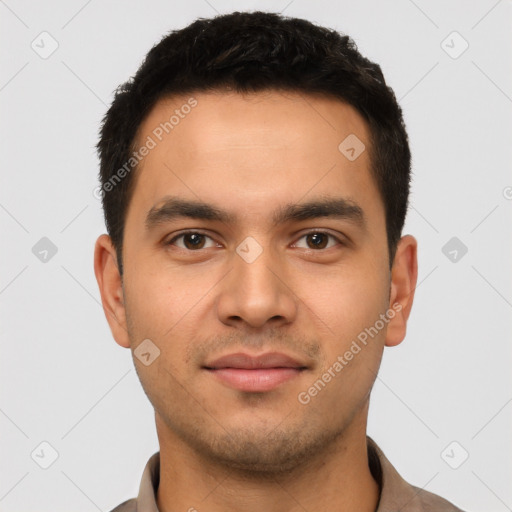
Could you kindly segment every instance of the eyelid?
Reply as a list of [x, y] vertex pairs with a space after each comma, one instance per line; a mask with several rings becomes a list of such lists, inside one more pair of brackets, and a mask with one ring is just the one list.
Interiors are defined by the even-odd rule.
[[[318, 234], [323, 234], [336, 240], [339, 245], [346, 245], [347, 243], [343, 237], [337, 234], [333, 234], [330, 230], [321, 228], [310, 228], [310, 229], [302, 233], [297, 237], [297, 241], [309, 235]], [[319, 253], [327, 250], [331, 248], [325, 249], [305, 249], [312, 252], [317, 252]], [[295, 246], [297, 242], [294, 242]]]
[[[324, 234], [336, 240], [339, 245], [346, 245], [347, 241], [343, 237], [334, 234], [330, 231], [326, 229], [318, 228], [311, 228], [297, 236], [296, 240], [293, 245], [294, 246], [296, 245], [297, 241], [309, 235], [316, 234]], [[189, 229], [176, 234], [169, 240], [163, 243], [166, 245], [174, 245], [174, 242], [178, 239], [189, 234], [198, 234], [210, 239], [216, 243], [219, 243], [212, 237], [208, 233], [198, 229]], [[328, 249], [307, 249], [308, 251], [317, 252], [321, 252]], [[198, 252], [203, 249], [197, 249], [196, 251], [188, 249], [182, 249], [191, 252]]]
[[[196, 234], [201, 235], [207, 238], [209, 238], [216, 243], [217, 243], [212, 236], [208, 234], [208, 233], [201, 230], [195, 229], [188, 229], [190, 230], [185, 230], [176, 234], [170, 239], [168, 241], [164, 241], [164, 245], [174, 245], [174, 242], [178, 239], [190, 234]], [[191, 252], [199, 252], [200, 248], [196, 251], [185, 249], [182, 250], [187, 250]], [[177, 247], [181, 250], [183, 248]]]

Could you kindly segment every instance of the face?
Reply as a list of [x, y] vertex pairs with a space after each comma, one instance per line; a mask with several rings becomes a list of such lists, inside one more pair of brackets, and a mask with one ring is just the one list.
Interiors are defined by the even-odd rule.
[[[365, 431], [368, 400], [385, 344], [398, 344], [403, 337], [416, 277], [414, 239], [404, 236], [398, 248], [392, 273], [389, 268], [384, 206], [370, 172], [369, 131], [363, 119], [353, 108], [334, 99], [270, 91], [245, 95], [230, 93], [202, 93], [160, 101], [140, 127], [137, 144], [151, 146], [137, 172], [135, 187], [127, 214], [123, 247], [124, 276], [121, 284], [112, 247], [106, 234], [97, 240], [95, 265], [105, 310], [115, 338], [120, 345], [131, 348], [140, 381], [155, 410], [160, 443], [178, 444], [212, 461], [247, 470], [286, 471], [313, 454], [326, 450], [337, 439]], [[235, 369], [237, 357], [224, 367], [214, 360], [233, 353], [257, 356], [273, 352], [289, 357], [288, 362], [267, 360], [266, 369]], [[145, 355], [139, 360], [137, 347], [143, 342]], [[338, 147], [350, 135], [352, 144]], [[174, 113], [171, 129], [167, 123]]]

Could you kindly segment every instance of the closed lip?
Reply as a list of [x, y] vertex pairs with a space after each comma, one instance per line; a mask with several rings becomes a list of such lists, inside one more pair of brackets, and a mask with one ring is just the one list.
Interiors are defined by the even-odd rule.
[[204, 369], [215, 370], [225, 368], [248, 369], [288, 368], [305, 369], [308, 367], [296, 359], [283, 353], [275, 352], [270, 352], [258, 355], [252, 355], [245, 353], [239, 352], [226, 355], [211, 361], [204, 365]]

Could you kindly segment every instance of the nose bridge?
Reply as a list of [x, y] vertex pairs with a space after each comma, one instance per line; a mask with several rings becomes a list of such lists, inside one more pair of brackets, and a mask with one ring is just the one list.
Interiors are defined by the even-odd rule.
[[276, 275], [279, 266], [276, 262], [277, 259], [271, 255], [271, 251], [267, 249], [263, 251], [254, 261], [248, 261], [241, 257], [235, 258], [234, 273], [236, 276], [236, 283], [240, 283], [239, 291], [248, 297], [252, 296], [256, 298], [265, 297], [267, 300], [276, 295], [279, 280]]
[[253, 237], [247, 237], [237, 248], [233, 258], [233, 268], [223, 286], [218, 303], [218, 313], [222, 321], [226, 323], [232, 322], [234, 319], [241, 320], [255, 327], [261, 326], [271, 319], [278, 317], [283, 323], [287, 323], [294, 317], [296, 308], [294, 295], [290, 289], [283, 281], [282, 265], [278, 255], [268, 247], [262, 247]]

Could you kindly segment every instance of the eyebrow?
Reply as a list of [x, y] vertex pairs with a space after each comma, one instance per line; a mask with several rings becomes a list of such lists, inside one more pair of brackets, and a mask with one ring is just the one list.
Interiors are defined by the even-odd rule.
[[[362, 208], [353, 201], [345, 198], [339, 197], [335, 198], [321, 198], [302, 203], [292, 204], [287, 204], [276, 209], [272, 216], [273, 227], [292, 221], [301, 221], [319, 218], [333, 218], [350, 221], [363, 229], [366, 227], [366, 219]], [[163, 203], [161, 201], [151, 208], [146, 216], [145, 225], [148, 232], [159, 225], [181, 218], [186, 218], [213, 221], [217, 221], [228, 224], [234, 224], [237, 219], [235, 215], [210, 204], [198, 201], [184, 199], [176, 197], [166, 197]]]

